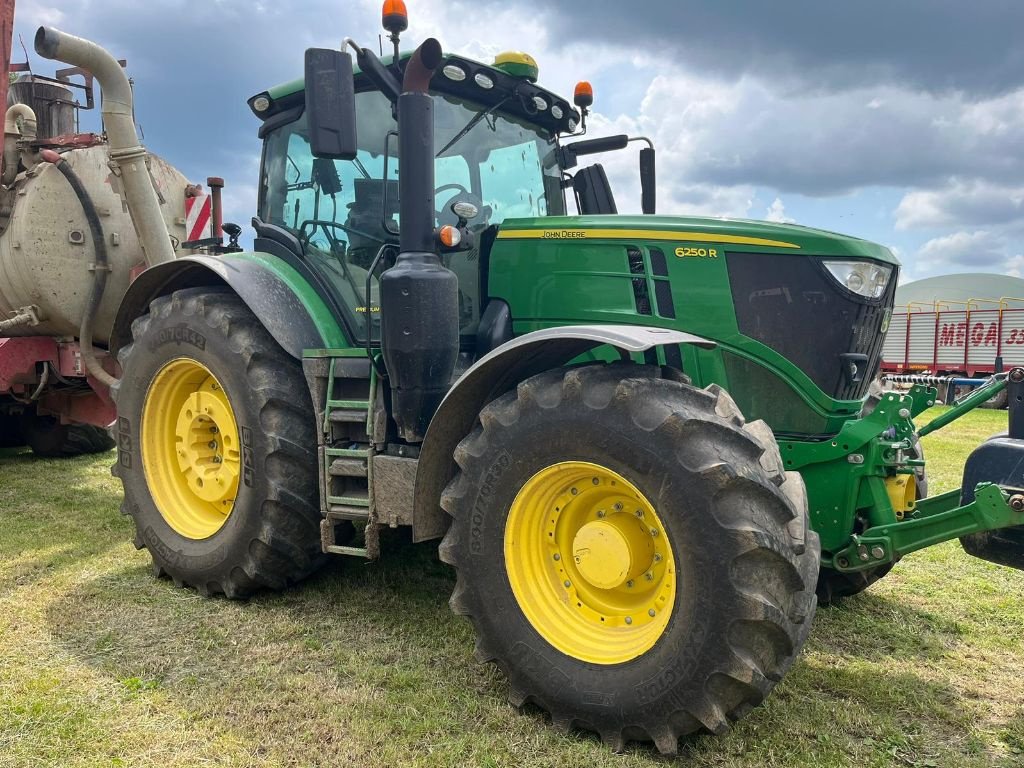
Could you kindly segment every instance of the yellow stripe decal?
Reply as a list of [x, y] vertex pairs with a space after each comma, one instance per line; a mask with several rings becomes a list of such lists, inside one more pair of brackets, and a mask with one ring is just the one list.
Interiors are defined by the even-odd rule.
[[521, 230], [501, 230], [498, 235], [498, 239], [543, 239], [566, 240], [605, 239], [658, 240], [688, 242], [722, 243], [800, 249], [799, 245], [786, 242], [754, 237], [724, 234], [678, 231], [619, 229], [523, 229]]

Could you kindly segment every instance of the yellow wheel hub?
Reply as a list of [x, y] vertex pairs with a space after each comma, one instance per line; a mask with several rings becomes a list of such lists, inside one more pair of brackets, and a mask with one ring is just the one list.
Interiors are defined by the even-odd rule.
[[618, 664], [636, 658], [652, 648], [666, 629], [675, 600], [677, 572], [672, 548], [659, 517], [646, 497], [627, 480], [614, 471], [590, 462], [563, 462], [545, 468], [529, 479], [517, 494], [506, 521], [504, 547], [506, 570], [517, 602], [530, 623], [547, 642], [570, 657], [597, 664]]
[[232, 511], [239, 484], [241, 447], [234, 413], [223, 387], [209, 369], [195, 360], [180, 357], [164, 365], [153, 380], [147, 392], [141, 419], [141, 448], [144, 470], [149, 490], [158, 510], [171, 528], [184, 537], [197, 540], [207, 538], [221, 529]]

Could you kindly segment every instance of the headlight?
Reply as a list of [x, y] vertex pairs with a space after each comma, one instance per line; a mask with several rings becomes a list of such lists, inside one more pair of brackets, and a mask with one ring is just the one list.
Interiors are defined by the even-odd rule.
[[835, 279], [847, 289], [859, 295], [870, 298], [878, 298], [883, 295], [892, 274], [892, 267], [869, 262], [853, 261], [824, 261], [824, 265]]

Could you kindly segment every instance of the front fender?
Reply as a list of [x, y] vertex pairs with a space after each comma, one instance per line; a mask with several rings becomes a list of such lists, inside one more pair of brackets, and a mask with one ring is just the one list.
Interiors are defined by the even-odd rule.
[[462, 375], [443, 400], [430, 424], [420, 451], [415, 484], [413, 540], [417, 542], [441, 537], [447, 528], [447, 517], [440, 509], [440, 495], [455, 473], [454, 451], [457, 445], [474, 427], [479, 413], [487, 403], [529, 377], [563, 365], [598, 346], [609, 345], [628, 353], [638, 353], [663, 345], [691, 344], [709, 349], [717, 346], [713, 342], [691, 334], [660, 328], [608, 325], [582, 325], [545, 329], [521, 336], [498, 347], [482, 358]]
[[279, 345], [294, 358], [301, 359], [304, 349], [345, 347], [350, 346], [329, 308], [302, 276], [282, 260], [269, 254], [237, 253], [218, 257], [198, 255], [184, 257], [150, 267], [133, 282], [120, 304], [110, 339], [110, 351], [115, 354], [131, 341], [131, 324], [135, 319], [148, 311], [149, 304], [156, 298], [181, 289], [205, 286], [226, 286], [232, 289], [252, 311]]

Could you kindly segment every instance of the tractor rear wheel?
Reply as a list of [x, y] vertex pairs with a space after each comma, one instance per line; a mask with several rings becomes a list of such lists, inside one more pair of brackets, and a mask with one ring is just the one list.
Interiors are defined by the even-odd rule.
[[244, 303], [227, 290], [195, 287], [153, 300], [149, 313], [133, 321], [133, 341], [118, 354], [124, 375], [114, 394], [118, 406], [119, 454], [115, 472], [124, 485], [123, 512], [135, 519], [137, 548], [148, 547], [157, 573], [206, 593], [242, 598], [261, 588], [282, 588], [309, 575], [322, 564], [315, 420], [301, 366], [281, 349]]
[[459, 572], [451, 608], [470, 617], [477, 631], [477, 658], [497, 664], [509, 677], [512, 704], [535, 703], [550, 712], [556, 727], [590, 729], [617, 751], [629, 740], [653, 740], [662, 753], [675, 754], [680, 736], [703, 729], [719, 733], [763, 700], [792, 664], [807, 637], [814, 611], [820, 545], [807, 520], [806, 500], [800, 475], [784, 472], [775, 441], [764, 422], [745, 424], [732, 399], [716, 386], [702, 391], [682, 382], [663, 379], [659, 368], [614, 363], [555, 370], [532, 377], [482, 409], [477, 427], [454, 452], [460, 470], [443, 495], [441, 504], [453, 518], [440, 555]]
[[106, 430], [100, 427], [80, 424], [70, 425], [61, 424], [58, 418], [39, 415], [34, 410], [24, 412], [21, 421], [21, 432], [25, 442], [36, 456], [43, 458], [66, 458], [107, 452], [114, 448], [115, 443]]
[[19, 415], [13, 414], [0, 414], [0, 448], [16, 448], [25, 445], [25, 440], [22, 432]]

